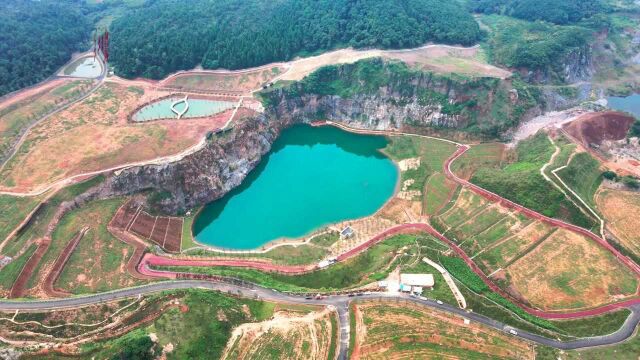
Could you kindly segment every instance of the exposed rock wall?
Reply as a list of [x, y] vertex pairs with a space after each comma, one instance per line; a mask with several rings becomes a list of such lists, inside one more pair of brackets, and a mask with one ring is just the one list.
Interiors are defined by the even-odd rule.
[[285, 121], [270, 121], [264, 116], [260, 115], [242, 121], [231, 131], [215, 138], [200, 151], [186, 157], [180, 161], [161, 165], [153, 165], [130, 168], [110, 176], [99, 186], [89, 191], [85, 196], [95, 198], [132, 194], [147, 190], [168, 194], [155, 204], [159, 211], [169, 214], [177, 214], [220, 198], [229, 191], [240, 184], [245, 177], [259, 162], [262, 156], [269, 151], [273, 142], [284, 127], [289, 124]]
[[[272, 144], [283, 129], [292, 124], [320, 119], [339, 121], [355, 128], [380, 129], [410, 129], [417, 132], [421, 129], [467, 129], [471, 126], [494, 128], [509, 126], [512, 110], [520, 101], [518, 94], [508, 84], [495, 79], [482, 79], [458, 81], [417, 72], [396, 82], [392, 73], [391, 80], [373, 91], [355, 94], [351, 96], [321, 95], [300, 91], [299, 84], [294, 84], [292, 88], [273, 90], [266, 100], [268, 104], [265, 114], [242, 120], [229, 132], [216, 137], [202, 150], [174, 163], [137, 167], [124, 170], [107, 178], [102, 185], [90, 191], [86, 196], [94, 198], [133, 194], [149, 190], [161, 196], [155, 196], [154, 203], [157, 210], [169, 214], [177, 214], [216, 200], [241, 183], [246, 176], [259, 162], [262, 156], [270, 150]], [[494, 118], [493, 113], [499, 113], [503, 118]]]

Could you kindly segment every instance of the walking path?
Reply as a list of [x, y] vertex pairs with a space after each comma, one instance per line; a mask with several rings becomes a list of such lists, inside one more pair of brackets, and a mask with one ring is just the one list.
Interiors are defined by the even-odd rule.
[[441, 273], [447, 284], [451, 290], [459, 305], [460, 309], [466, 309], [467, 306], [466, 301], [463, 295], [460, 291], [455, 282], [449, 273], [443, 267], [427, 258], [425, 256], [422, 260], [429, 265], [435, 268], [439, 272]]

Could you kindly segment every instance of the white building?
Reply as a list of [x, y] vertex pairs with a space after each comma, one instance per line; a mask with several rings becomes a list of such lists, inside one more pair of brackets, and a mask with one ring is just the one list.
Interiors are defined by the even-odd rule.
[[421, 288], [427, 288], [431, 289], [435, 284], [434, 278], [433, 274], [400, 274], [401, 291], [408, 292], [421, 293], [423, 289]]

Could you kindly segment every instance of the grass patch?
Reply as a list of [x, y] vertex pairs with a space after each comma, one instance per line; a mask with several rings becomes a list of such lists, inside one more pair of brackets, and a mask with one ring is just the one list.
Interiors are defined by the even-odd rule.
[[584, 200], [591, 208], [595, 208], [594, 196], [603, 179], [599, 162], [586, 152], [582, 152], [575, 155], [571, 160], [567, 167], [557, 172], [564, 182]]
[[540, 169], [551, 157], [554, 151], [554, 147], [548, 139], [545, 133], [541, 132], [519, 143], [517, 149], [517, 160], [498, 168], [479, 168], [471, 178], [471, 182], [477, 185], [502, 196], [523, 206], [541, 213], [547, 216], [561, 219], [586, 228], [594, 227], [595, 223], [585, 215], [555, 187], [544, 179], [540, 173]]
[[1, 269], [0, 270], [0, 287], [4, 290], [10, 290], [13, 284], [25, 265], [28, 260], [35, 251], [38, 245], [32, 244], [23, 254]]
[[314, 291], [320, 291], [352, 288], [373, 281], [368, 275], [382, 272], [384, 277], [388, 272], [388, 266], [396, 250], [406, 245], [410, 245], [415, 242], [415, 237], [408, 235], [399, 235], [386, 240], [352, 259], [329, 267], [324, 269], [301, 275], [288, 275], [273, 273], [266, 273], [249, 269], [189, 267], [161, 267], [164, 269], [235, 277], [281, 291], [303, 292]]
[[149, 325], [138, 329], [114, 340], [93, 342], [82, 346], [82, 354], [88, 358], [104, 359], [109, 358], [128, 358], [132, 359], [137, 357], [120, 356], [127, 347], [124, 339], [147, 337], [151, 333], [157, 334], [159, 347], [170, 343], [174, 344], [174, 351], [168, 354], [168, 359], [213, 359], [220, 358], [234, 327], [247, 322], [258, 322], [270, 318], [273, 314], [274, 304], [253, 300], [231, 297], [218, 292], [198, 290], [186, 290], [178, 292], [166, 293], [155, 295], [153, 299], [161, 299], [171, 295], [177, 298], [185, 307], [181, 309], [174, 307], [166, 311], [158, 318]]
[[61, 220], [52, 237], [52, 245], [44, 259], [49, 255], [57, 257], [66, 243], [79, 231], [86, 226], [90, 226], [90, 230], [85, 235], [72, 254], [62, 272], [58, 281], [58, 287], [76, 294], [102, 292], [124, 287], [142, 284], [144, 282], [132, 278], [124, 269], [129, 258], [133, 252], [133, 248], [114, 237], [107, 229], [108, 223], [125, 200], [118, 198], [91, 202], [80, 208], [67, 213]]
[[578, 337], [589, 337], [610, 334], [618, 330], [631, 313], [628, 309], [624, 309], [600, 316], [599, 316], [573, 320], [553, 321], [552, 322], [558, 329], [567, 334]]
[[[413, 180], [413, 184], [406, 189], [423, 191], [428, 179], [434, 174], [443, 170], [443, 165], [445, 161], [455, 150], [455, 145], [438, 140], [413, 136], [392, 136], [387, 147], [382, 151], [397, 163], [403, 159], [420, 158], [420, 165], [415, 169], [409, 169], [401, 172], [401, 182], [403, 183], [408, 180]], [[441, 190], [448, 194], [450, 190], [431, 187], [433, 191]]]
[[196, 242], [192, 232], [192, 228], [193, 222], [196, 216], [194, 215], [184, 217], [182, 231], [182, 236], [181, 251], [184, 251], [188, 249], [194, 248], [202, 246]]
[[60, 204], [73, 199], [77, 196], [100, 183], [104, 180], [104, 176], [98, 176], [84, 182], [61, 189], [44, 204], [41, 207], [34, 216], [29, 226], [7, 245], [3, 251], [4, 255], [12, 256], [20, 251], [26, 242], [30, 240], [34, 240], [43, 237], [46, 232], [48, 225]]
[[453, 194], [456, 188], [455, 186], [450, 186], [448, 181], [445, 175], [441, 173], [436, 173], [430, 176], [425, 186], [424, 197], [424, 212], [428, 215], [434, 215], [445, 206], [449, 199]]
[[6, 195], [0, 195], [0, 214], [2, 214], [3, 221], [0, 224], [0, 243], [26, 218], [26, 216], [41, 202], [41, 197], [17, 197]]
[[558, 330], [553, 324], [547, 320], [539, 318], [529, 314], [508, 300], [490, 290], [481, 278], [470, 269], [461, 258], [443, 257], [440, 260], [442, 264], [450, 274], [468, 287], [474, 292], [485, 296], [489, 299], [516, 314], [521, 318], [533, 324], [549, 330]]
[[339, 343], [339, 329], [337, 317], [338, 315], [334, 313], [330, 314], [331, 330], [331, 341], [329, 345], [329, 351], [327, 359], [331, 360], [334, 359], [336, 355], [336, 351]]

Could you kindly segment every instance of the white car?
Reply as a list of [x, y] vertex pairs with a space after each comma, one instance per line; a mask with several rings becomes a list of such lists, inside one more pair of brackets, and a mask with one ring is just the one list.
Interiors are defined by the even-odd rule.
[[435, 301], [438, 303], [436, 304], [443, 305], [443, 302], [439, 300]]
[[509, 332], [510, 334], [515, 335], [516, 335], [517, 337], [518, 333], [516, 330], [512, 329], [510, 329]]

